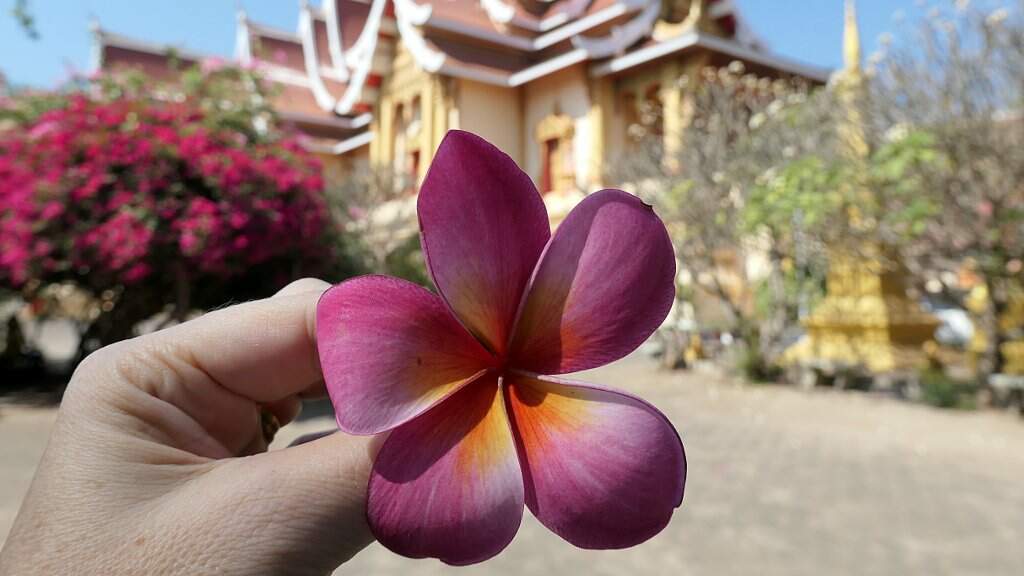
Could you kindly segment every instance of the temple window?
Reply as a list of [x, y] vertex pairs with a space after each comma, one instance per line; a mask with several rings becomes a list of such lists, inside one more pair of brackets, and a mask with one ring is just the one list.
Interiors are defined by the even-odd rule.
[[547, 192], [552, 190], [555, 182], [554, 173], [556, 163], [557, 165], [558, 143], [558, 139], [554, 139], [545, 140], [542, 144], [542, 155], [540, 187], [542, 192]]
[[416, 136], [421, 128], [422, 110], [422, 104], [420, 96], [418, 95], [413, 98], [410, 108], [410, 120], [407, 127], [407, 133], [408, 137], [412, 138]]
[[640, 124], [635, 94], [630, 92], [625, 92], [620, 95], [621, 103], [621, 111], [627, 137], [627, 141], [632, 145], [637, 139], [636, 131]]
[[407, 141], [405, 111], [404, 106], [400, 103], [396, 105], [394, 113], [393, 144], [393, 156], [392, 161], [396, 175], [404, 175], [407, 150]]
[[555, 191], [560, 192], [576, 188], [573, 157], [572, 156], [574, 131], [574, 123], [572, 118], [559, 114], [551, 114], [538, 124], [535, 135], [535, 139], [539, 146], [541, 153], [541, 172], [539, 176], [538, 183], [542, 193]]
[[664, 108], [661, 96], [661, 87], [658, 83], [647, 87], [641, 105], [640, 118], [644, 131], [649, 158], [660, 160], [664, 159], [664, 147], [665, 129]]
[[420, 150], [417, 149], [410, 152], [409, 157], [409, 178], [411, 186], [413, 189], [418, 182], [421, 160], [421, 155]]
[[660, 84], [654, 83], [628, 91], [622, 93], [620, 97], [622, 116], [625, 122], [626, 140], [628, 148], [634, 152], [642, 149], [644, 154], [653, 159], [661, 158], [663, 151], [664, 127], [664, 110], [662, 102]]
[[661, 96], [661, 88], [658, 83], [648, 87], [645, 92], [641, 114], [641, 121], [650, 135], [663, 136], [664, 132], [664, 114]]

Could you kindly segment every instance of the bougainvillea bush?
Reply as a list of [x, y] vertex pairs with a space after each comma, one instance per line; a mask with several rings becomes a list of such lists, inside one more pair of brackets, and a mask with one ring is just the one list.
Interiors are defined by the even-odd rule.
[[0, 285], [21, 291], [30, 302], [49, 285], [70, 282], [102, 302], [87, 335], [101, 344], [127, 336], [136, 322], [163, 311], [180, 314], [190, 309], [266, 294], [300, 274], [344, 275], [345, 267], [339, 240], [322, 193], [324, 186], [318, 161], [302, 149], [296, 138], [274, 128], [256, 99], [244, 99], [238, 73], [196, 71], [205, 81], [190, 85], [190, 74], [172, 89], [152, 90], [148, 96], [136, 81], [99, 78], [82, 90], [59, 95], [26, 96], [3, 103], [6, 127], [0, 127]]

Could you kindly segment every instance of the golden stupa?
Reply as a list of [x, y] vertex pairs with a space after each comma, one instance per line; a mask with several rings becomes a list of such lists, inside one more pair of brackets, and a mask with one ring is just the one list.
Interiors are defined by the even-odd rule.
[[[875, 375], [915, 371], [926, 364], [925, 344], [931, 340], [939, 321], [907, 295], [907, 272], [885, 247], [873, 242], [857, 241], [855, 246], [831, 246], [829, 250], [829, 267], [825, 297], [805, 320], [806, 335], [784, 353], [784, 363], [828, 373], [851, 369], [859, 369]], [[847, 0], [844, 33], [844, 67], [832, 81], [845, 111], [841, 134], [846, 151], [854, 161], [863, 161], [870, 153], [858, 104], [864, 90], [865, 79], [861, 66], [860, 38], [853, 0]], [[852, 227], [864, 226], [854, 209], [848, 216]], [[863, 186], [855, 181], [850, 186]]]

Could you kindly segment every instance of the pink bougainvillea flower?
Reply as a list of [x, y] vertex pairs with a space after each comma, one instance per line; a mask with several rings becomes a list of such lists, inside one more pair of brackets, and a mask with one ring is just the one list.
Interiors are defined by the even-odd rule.
[[593, 549], [627, 548], [661, 532], [682, 500], [686, 469], [682, 444], [670, 421], [650, 404], [624, 393], [555, 376], [600, 366], [626, 356], [650, 336], [666, 316], [674, 297], [675, 260], [669, 236], [653, 210], [635, 197], [618, 190], [603, 190], [584, 198], [552, 235], [543, 201], [528, 176], [505, 154], [474, 134], [452, 130], [442, 142], [421, 189], [417, 204], [423, 249], [438, 295], [405, 281], [381, 276], [358, 277], [327, 290], [317, 308], [317, 336], [321, 365], [340, 429], [358, 435], [391, 431], [377, 455], [368, 489], [368, 521], [379, 542], [408, 557], [433, 557], [456, 566], [483, 561], [499, 553], [517, 533], [525, 505], [549, 529], [576, 546]]

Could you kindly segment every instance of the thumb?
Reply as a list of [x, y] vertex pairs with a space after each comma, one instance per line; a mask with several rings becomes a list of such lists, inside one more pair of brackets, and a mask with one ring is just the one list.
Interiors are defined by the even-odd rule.
[[281, 573], [295, 573], [296, 567], [302, 573], [328, 573], [374, 541], [366, 520], [366, 494], [372, 463], [384, 436], [355, 436], [338, 432], [303, 444], [239, 459], [223, 461], [223, 466], [214, 472], [220, 482], [229, 482], [238, 510], [234, 513], [243, 534], [267, 534], [267, 539], [260, 538], [260, 555], [281, 567]]

